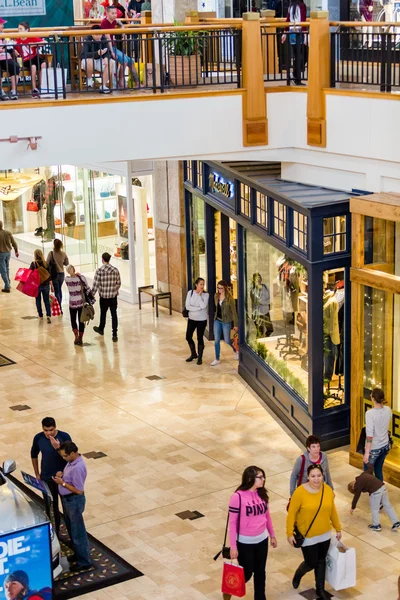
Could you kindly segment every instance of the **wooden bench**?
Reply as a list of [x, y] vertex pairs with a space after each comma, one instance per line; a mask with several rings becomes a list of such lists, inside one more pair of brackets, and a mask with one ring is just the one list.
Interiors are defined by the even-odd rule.
[[156, 316], [158, 319], [159, 313], [158, 308], [158, 301], [162, 299], [169, 299], [169, 314], [172, 315], [172, 303], [171, 292], [163, 292], [154, 290], [154, 285], [144, 286], [138, 287], [139, 310], [141, 310], [141, 293], [143, 293], [152, 296], [152, 306], [154, 309], [154, 300], [156, 305]]

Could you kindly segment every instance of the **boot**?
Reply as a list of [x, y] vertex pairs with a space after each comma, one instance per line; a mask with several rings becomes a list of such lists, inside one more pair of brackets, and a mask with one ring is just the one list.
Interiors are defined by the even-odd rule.
[[73, 329], [74, 334], [75, 338], [74, 343], [76, 345], [78, 345], [79, 338], [78, 334], [78, 330], [77, 329]]
[[195, 343], [192, 341], [188, 341], [189, 346], [191, 351], [191, 356], [185, 360], [187, 361], [185, 362], [191, 362], [198, 357], [195, 348]]
[[204, 346], [200, 346], [199, 344], [198, 349], [198, 354], [197, 365], [201, 365], [202, 363], [202, 359], [204, 348]]
[[297, 569], [295, 573], [293, 578], [292, 583], [294, 589], [298, 589], [299, 586], [302, 578], [306, 573], [312, 570], [312, 568], [307, 566], [305, 562], [302, 562]]
[[79, 332], [78, 335], [78, 341], [75, 343], [79, 346], [82, 346], [83, 344], [83, 332]]
[[325, 584], [325, 574], [326, 566], [325, 562], [317, 563], [315, 570], [315, 578], [316, 584], [317, 600], [330, 600], [330, 595], [326, 592], [324, 588]]
[[223, 600], [231, 600], [232, 596], [231, 594], [223, 593]]

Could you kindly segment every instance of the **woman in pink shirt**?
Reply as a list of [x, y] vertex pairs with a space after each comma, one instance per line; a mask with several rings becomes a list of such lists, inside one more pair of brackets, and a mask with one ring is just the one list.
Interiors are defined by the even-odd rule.
[[[277, 543], [268, 506], [269, 502], [268, 494], [265, 485], [265, 472], [257, 466], [248, 466], [242, 474], [242, 483], [231, 497], [229, 505], [229, 517], [230, 551], [231, 559], [238, 559], [239, 563], [244, 569], [246, 583], [254, 574], [254, 600], [266, 600], [265, 590], [266, 576], [266, 564], [268, 552], [268, 538], [271, 537], [271, 546], [276, 549]], [[230, 600], [230, 594], [223, 594], [224, 600]]]

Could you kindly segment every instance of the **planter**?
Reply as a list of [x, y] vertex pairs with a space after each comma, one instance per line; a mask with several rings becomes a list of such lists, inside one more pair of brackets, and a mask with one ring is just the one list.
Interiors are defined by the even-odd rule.
[[169, 74], [172, 86], [182, 86], [186, 85], [190, 86], [194, 86], [201, 82], [201, 58], [199, 54], [189, 55], [191, 56], [171, 55], [169, 57]]

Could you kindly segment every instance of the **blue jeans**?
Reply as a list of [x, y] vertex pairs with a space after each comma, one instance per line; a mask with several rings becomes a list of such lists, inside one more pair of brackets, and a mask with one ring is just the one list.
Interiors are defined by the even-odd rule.
[[136, 72], [134, 65], [134, 63], [133, 58], [127, 55], [120, 50], [114, 46], [113, 51], [116, 57], [116, 62], [125, 66], [128, 65], [130, 69], [135, 71]]
[[230, 337], [231, 327], [231, 322], [227, 322], [225, 323], [217, 319], [214, 322], [214, 341], [216, 360], [220, 360], [220, 343], [222, 336], [224, 340], [232, 349], [235, 353], [234, 347], [233, 349], [232, 341]]
[[58, 300], [61, 310], [62, 308], [62, 284], [63, 286], [65, 276], [64, 273], [57, 273], [57, 278], [53, 280], [54, 293], [56, 298]]
[[11, 255], [11, 252], [0, 252], [0, 274], [3, 280], [5, 289], [10, 289], [9, 266], [10, 259]]
[[61, 496], [65, 524], [67, 528], [73, 546], [77, 561], [77, 566], [82, 567], [91, 566], [91, 560], [89, 543], [84, 521], [83, 516], [86, 500], [84, 495], [73, 494], [66, 496]]
[[[390, 448], [388, 443], [387, 445], [379, 449], [374, 450], [370, 450], [369, 459], [369, 464], [373, 465], [374, 469], [374, 474], [379, 480], [383, 482], [383, 465]], [[368, 465], [364, 463], [364, 471], [367, 471]]]
[[39, 317], [43, 317], [42, 304], [42, 296], [45, 305], [46, 313], [46, 317], [51, 317], [51, 311], [49, 293], [49, 289], [50, 291], [49, 285], [40, 285], [38, 291], [38, 295], [36, 298], [36, 306]]

